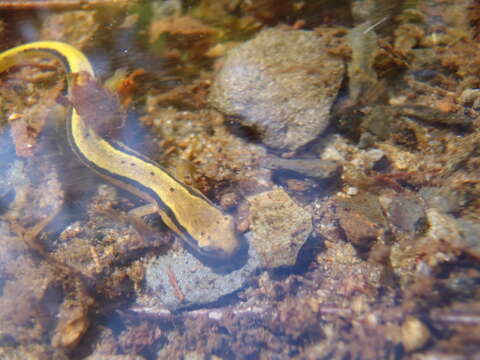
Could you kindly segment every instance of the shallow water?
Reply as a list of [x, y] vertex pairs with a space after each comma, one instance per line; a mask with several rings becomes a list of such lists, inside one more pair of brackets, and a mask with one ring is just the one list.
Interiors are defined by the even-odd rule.
[[[83, 51], [93, 65], [98, 82], [83, 90], [81, 101], [65, 88], [65, 74], [57, 62], [29, 56], [1, 75], [0, 197], [0, 359], [42, 358], [209, 359], [385, 359], [474, 358], [479, 355], [480, 313], [478, 260], [480, 256], [479, 169], [480, 54], [477, 50], [479, 16], [476, 1], [398, 1], [394, 5], [381, 1], [169, 1], [153, 2], [93, 1], [80, 3], [74, 1], [0, 2], [2, 50], [38, 40], [61, 40]], [[121, 171], [111, 153], [101, 159], [117, 182], [98, 176], [78, 160], [66, 140], [65, 121], [71, 103], [95, 133], [125, 153], [146, 162], [154, 161], [182, 182], [198, 190], [233, 220], [240, 249], [229, 256], [207, 255], [200, 243], [178, 237], [157, 213], [135, 218], [145, 201], [135, 195], [146, 186], [142, 179], [128, 179], [130, 187], [117, 187]], [[181, 217], [175, 203], [189, 215], [193, 198], [161, 195], [163, 210], [176, 216], [177, 226], [190, 230], [190, 217]], [[226, 238], [206, 215], [194, 225], [216, 238]], [[141, 161], [133, 174], [147, 174]], [[227, 244], [213, 241], [220, 250]]]

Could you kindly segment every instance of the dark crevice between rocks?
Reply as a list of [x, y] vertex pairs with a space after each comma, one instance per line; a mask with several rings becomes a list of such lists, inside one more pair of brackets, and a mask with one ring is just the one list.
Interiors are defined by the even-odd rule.
[[239, 118], [230, 117], [225, 120], [225, 124], [227, 128], [232, 134], [249, 142], [258, 144], [262, 142], [261, 141], [262, 135], [260, 129], [256, 128], [252, 126], [246, 126], [241, 124]]
[[303, 245], [299, 251], [297, 257], [295, 265], [291, 266], [283, 266], [272, 270], [272, 277], [275, 279], [280, 280], [285, 278], [290, 275], [302, 275], [308, 272], [310, 266], [314, 261], [319, 253], [325, 250], [324, 239], [322, 236], [312, 233], [307, 240]]

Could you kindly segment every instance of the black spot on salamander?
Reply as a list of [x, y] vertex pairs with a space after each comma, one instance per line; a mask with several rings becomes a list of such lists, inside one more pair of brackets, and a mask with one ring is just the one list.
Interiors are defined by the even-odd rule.
[[169, 190], [171, 191], [169, 192], [174, 192], [175, 190], [175, 189], [171, 187]]
[[134, 167], [135, 165], [136, 167], [136, 164], [132, 162], [130, 165]]
[[155, 175], [154, 172], [150, 172], [150, 175], [153, 176]]

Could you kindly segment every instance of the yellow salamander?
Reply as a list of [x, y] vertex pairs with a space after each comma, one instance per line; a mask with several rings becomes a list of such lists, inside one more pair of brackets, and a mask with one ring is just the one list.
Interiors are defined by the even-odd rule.
[[[106, 179], [138, 196], [153, 205], [166, 224], [195, 250], [204, 255], [218, 257], [230, 257], [239, 248], [239, 241], [235, 232], [233, 218], [224, 213], [199, 192], [175, 178], [155, 162], [141, 155], [124, 145], [104, 138], [83, 120], [75, 108], [71, 106], [67, 120], [67, 135], [70, 146], [81, 162]], [[65, 43], [50, 41], [41, 41], [18, 46], [0, 54], [0, 73], [7, 70], [21, 61], [36, 55], [59, 60], [64, 67], [67, 75], [68, 91], [71, 95], [72, 85], [72, 74], [88, 73], [93, 79], [94, 75], [93, 68], [84, 54], [75, 48]]]

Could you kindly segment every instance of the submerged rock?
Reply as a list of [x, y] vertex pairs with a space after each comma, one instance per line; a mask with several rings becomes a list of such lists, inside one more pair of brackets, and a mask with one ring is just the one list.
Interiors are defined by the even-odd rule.
[[480, 222], [469, 219], [457, 219], [450, 215], [441, 213], [436, 209], [432, 208], [427, 210], [427, 214], [430, 227], [427, 233], [427, 238], [438, 240], [446, 241], [454, 248], [459, 249], [477, 258], [480, 258], [480, 240], [478, 235], [480, 232]]
[[398, 228], [404, 231], [412, 233], [417, 232], [422, 232], [426, 227], [426, 220], [427, 222], [424, 206], [417, 198], [409, 198], [402, 196], [396, 196], [391, 202], [388, 208], [388, 213], [391, 220]]
[[336, 205], [336, 213], [339, 224], [345, 235], [346, 239], [352, 243], [357, 249], [364, 250], [370, 249], [374, 242], [383, 236], [386, 226], [386, 221], [382, 211], [380, 203], [378, 199], [374, 194], [367, 193], [350, 198], [339, 200]]
[[426, 345], [430, 338], [430, 332], [428, 328], [418, 319], [412, 316], [408, 316], [402, 325], [401, 330], [402, 339], [402, 343], [406, 351], [414, 351], [420, 349]]
[[334, 161], [318, 159], [287, 159], [275, 157], [267, 157], [262, 160], [261, 165], [276, 172], [296, 174], [294, 175], [309, 177], [321, 180], [337, 177], [341, 174], [341, 164]]
[[252, 234], [250, 241], [251, 245], [259, 255], [263, 267], [272, 268], [282, 266], [293, 266], [296, 261], [299, 250], [306, 241], [313, 228], [311, 214], [306, 211], [298, 205], [290, 198], [286, 192], [281, 189], [275, 189], [248, 198], [250, 209], [249, 219], [251, 224]]
[[199, 305], [213, 302], [226, 295], [239, 290], [250, 277], [255, 269], [259, 267], [259, 261], [258, 256], [253, 249], [249, 249], [248, 259], [247, 263], [239, 269], [226, 273], [220, 272], [202, 264], [199, 260], [186, 250], [182, 248], [174, 253], [169, 252], [154, 259], [148, 264], [146, 272], [146, 283], [152, 294], [160, 300], [163, 305], [170, 309], [175, 309], [193, 305]]
[[328, 53], [326, 40], [308, 31], [286, 31], [278, 29], [269, 29], [262, 32], [255, 38], [239, 46], [228, 53], [223, 67], [217, 76], [211, 90], [210, 99], [211, 104], [222, 112], [240, 121], [245, 126], [253, 127], [258, 132], [262, 142], [273, 148], [289, 150], [295, 150], [314, 139], [324, 131], [329, 123], [330, 109], [340, 87], [344, 74], [344, 65], [341, 59]]

